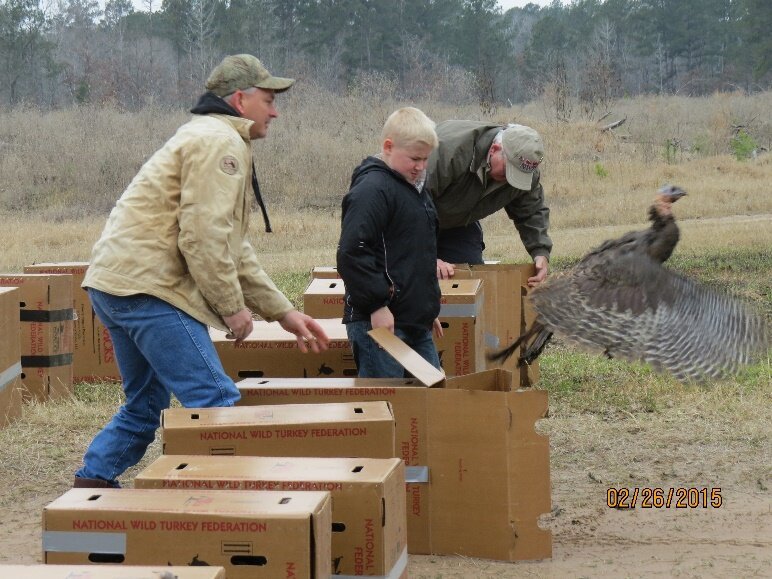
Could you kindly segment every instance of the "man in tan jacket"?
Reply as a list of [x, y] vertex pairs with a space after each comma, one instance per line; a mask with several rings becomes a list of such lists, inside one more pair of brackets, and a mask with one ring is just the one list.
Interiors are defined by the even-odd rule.
[[84, 283], [97, 314], [110, 332], [127, 400], [106, 427], [95, 437], [84, 457], [83, 467], [75, 474], [75, 487], [115, 487], [119, 476], [142, 458], [160, 423], [160, 412], [169, 406], [171, 393], [186, 407], [232, 406], [241, 396], [232, 380], [225, 373], [209, 336], [207, 325], [227, 331], [239, 343], [252, 331], [252, 311], [297, 335], [300, 350], [318, 352], [327, 348], [328, 339], [321, 327], [311, 318], [297, 311], [261, 268], [247, 236], [252, 195], [256, 196], [269, 232], [270, 227], [252, 165], [251, 140], [266, 137], [270, 121], [278, 116], [274, 103], [275, 95], [290, 88], [295, 80], [271, 76], [256, 57], [249, 55], [227, 56], [212, 72], [206, 84], [207, 91], [191, 111], [196, 115], [145, 163], [112, 210], [100, 239], [95, 245]]

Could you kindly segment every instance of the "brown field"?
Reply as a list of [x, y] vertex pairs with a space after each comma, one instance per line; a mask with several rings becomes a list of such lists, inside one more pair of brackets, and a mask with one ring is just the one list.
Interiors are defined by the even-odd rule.
[[[552, 509], [541, 522], [553, 532], [554, 554], [550, 561], [507, 563], [456, 556], [410, 556], [410, 577], [764, 577], [772, 566], [772, 447], [769, 418], [772, 407], [772, 367], [768, 359], [736, 377], [708, 385], [683, 385], [639, 367], [580, 354], [558, 344], [542, 356], [542, 382], [550, 395], [550, 417], [538, 426], [551, 437]], [[772, 316], [772, 156], [762, 150], [772, 144], [772, 92], [751, 96], [732, 94], [699, 99], [648, 97], [619, 101], [607, 121], [628, 117], [614, 135], [602, 131], [594, 120], [555, 122], [540, 103], [495, 110], [493, 120], [529, 123], [542, 132], [548, 150], [542, 178], [552, 212], [555, 266], [560, 267], [606, 239], [645, 225], [646, 210], [657, 186], [668, 181], [682, 186], [691, 194], [675, 206], [683, 237], [673, 259], [675, 265], [707, 282], [735, 290]], [[141, 163], [186, 118], [181, 112], [70, 109], [46, 114], [28, 110], [0, 111], [0, 271], [17, 272], [31, 262], [87, 260], [110, 206]], [[251, 235], [265, 268], [297, 304], [311, 266], [333, 264], [338, 232], [339, 204], [354, 164], [376, 149], [381, 122], [399, 103], [337, 98], [305, 88], [280, 99], [281, 116], [271, 128], [271, 137], [255, 146], [255, 157], [276, 233], [262, 233], [258, 216]], [[27, 407], [23, 419], [0, 433], [0, 563], [40, 562], [40, 508], [67, 489], [87, 443], [121, 401], [116, 387], [79, 385], [73, 401]], [[718, 508], [609, 509], [605, 504], [608, 486], [721, 489], [723, 504]], [[485, 221], [487, 258], [522, 262], [527, 258], [503, 214]], [[758, 156], [741, 162], [733, 157], [730, 142], [736, 125], [745, 125], [759, 146]], [[484, 117], [480, 111], [417, 103], [435, 119]], [[142, 464], [159, 454], [155, 443]], [[136, 468], [123, 478], [129, 486]]]

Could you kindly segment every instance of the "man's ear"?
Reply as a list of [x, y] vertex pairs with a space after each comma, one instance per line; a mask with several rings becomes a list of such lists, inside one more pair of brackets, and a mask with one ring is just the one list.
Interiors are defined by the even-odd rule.
[[489, 154], [493, 154], [502, 149], [502, 144], [500, 143], [493, 143], [490, 148], [489, 150]]
[[242, 101], [244, 94], [241, 90], [236, 90], [233, 96], [230, 100], [231, 105], [239, 114], [243, 115], [244, 111], [244, 107], [243, 106]]

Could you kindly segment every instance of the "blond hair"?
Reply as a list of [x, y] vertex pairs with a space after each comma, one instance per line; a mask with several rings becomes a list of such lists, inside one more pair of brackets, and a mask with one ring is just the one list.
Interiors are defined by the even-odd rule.
[[393, 112], [387, 119], [382, 129], [381, 138], [382, 142], [389, 138], [397, 147], [404, 147], [419, 143], [436, 148], [438, 144], [438, 138], [435, 131], [435, 123], [422, 111], [414, 107], [404, 107]]

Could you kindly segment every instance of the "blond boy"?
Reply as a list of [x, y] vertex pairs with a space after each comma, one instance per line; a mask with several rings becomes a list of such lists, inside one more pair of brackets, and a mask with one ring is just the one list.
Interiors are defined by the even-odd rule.
[[441, 329], [437, 318], [440, 308], [440, 293], [436, 272], [438, 218], [433, 202], [424, 185], [426, 164], [431, 153], [438, 145], [434, 122], [418, 109], [408, 106], [391, 113], [383, 128], [381, 155], [368, 157], [353, 171], [350, 189], [342, 203], [341, 234], [337, 252], [337, 268], [346, 285], [344, 320], [360, 377], [404, 377], [404, 369], [366, 334], [371, 328], [386, 327], [439, 369], [440, 363], [432, 338], [432, 327], [441, 335]]

